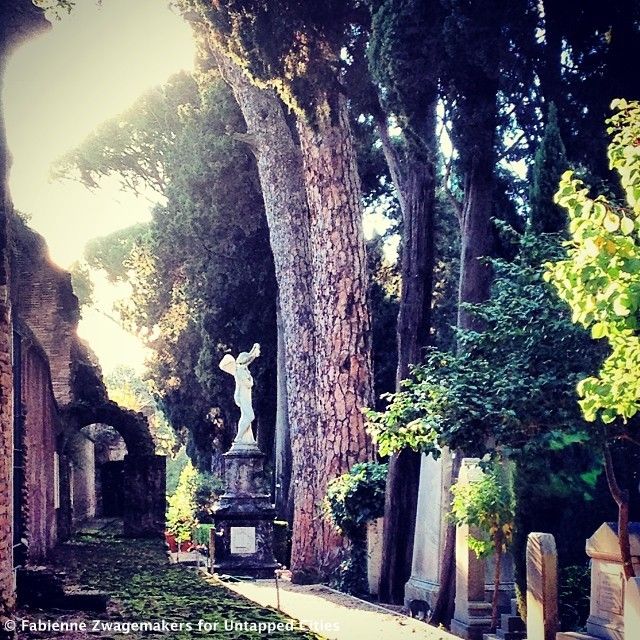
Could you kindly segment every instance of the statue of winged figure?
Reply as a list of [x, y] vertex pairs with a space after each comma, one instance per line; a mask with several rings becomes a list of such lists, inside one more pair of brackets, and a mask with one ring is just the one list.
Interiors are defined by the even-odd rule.
[[220, 369], [234, 376], [235, 382], [234, 402], [240, 409], [240, 417], [237, 434], [232, 445], [255, 447], [256, 443], [251, 426], [255, 416], [252, 404], [252, 396], [253, 378], [248, 367], [260, 354], [260, 345], [256, 342], [249, 352], [241, 352], [236, 359], [230, 354], [226, 354], [219, 363]]

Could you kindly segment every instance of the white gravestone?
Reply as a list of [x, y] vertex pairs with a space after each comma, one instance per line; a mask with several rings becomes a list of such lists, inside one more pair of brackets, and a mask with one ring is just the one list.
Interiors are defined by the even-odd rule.
[[[640, 635], [625, 635], [625, 581], [617, 532], [617, 523], [605, 523], [586, 541], [586, 553], [591, 559], [591, 578], [590, 613], [587, 623], [587, 634], [558, 633], [557, 640], [573, 640], [577, 638], [589, 640], [633, 640]], [[629, 525], [632, 562], [636, 573], [640, 575], [640, 523], [633, 522]]]
[[452, 455], [446, 448], [437, 460], [430, 456], [422, 456], [412, 564], [411, 576], [405, 587], [405, 606], [415, 601], [424, 601], [433, 608], [440, 586], [440, 572], [445, 534], [448, 524], [447, 520], [448, 506], [451, 499], [450, 492], [452, 469]]
[[527, 606], [526, 628], [528, 640], [555, 640], [558, 627], [558, 582], [556, 542], [552, 534], [533, 532], [529, 534], [526, 548]]

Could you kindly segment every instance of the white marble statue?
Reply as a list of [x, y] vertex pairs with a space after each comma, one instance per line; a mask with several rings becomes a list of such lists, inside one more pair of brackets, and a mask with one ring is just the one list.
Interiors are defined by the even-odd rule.
[[248, 367], [260, 354], [260, 345], [256, 342], [249, 352], [241, 352], [236, 359], [231, 354], [226, 354], [219, 364], [220, 369], [234, 376], [235, 384], [234, 400], [241, 413], [238, 425], [238, 432], [233, 444], [243, 446], [256, 446], [251, 426], [255, 416], [252, 405], [252, 395], [253, 379]]

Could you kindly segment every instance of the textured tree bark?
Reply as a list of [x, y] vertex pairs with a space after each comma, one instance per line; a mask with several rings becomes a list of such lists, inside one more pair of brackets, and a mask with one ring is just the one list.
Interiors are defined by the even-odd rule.
[[[378, 117], [377, 127], [392, 178], [398, 194], [404, 221], [401, 257], [401, 294], [397, 328], [398, 362], [396, 377], [396, 389], [409, 374], [410, 365], [417, 364], [422, 360], [422, 349], [429, 343], [433, 286], [434, 240], [435, 170], [433, 160], [436, 156], [436, 95], [434, 91], [434, 101], [425, 107], [423, 143], [427, 150], [420, 158], [415, 153], [403, 163], [398, 159], [388, 135], [386, 117]], [[411, 574], [416, 513], [420, 471], [420, 454], [408, 448], [390, 458], [386, 491], [382, 567], [379, 596], [382, 601], [398, 604], [404, 604], [404, 588]]]
[[625, 580], [635, 576], [635, 571], [633, 565], [631, 552], [629, 526], [629, 494], [627, 490], [620, 487], [617, 480], [611, 453], [610, 447], [607, 443], [604, 448], [605, 471], [609, 489], [612, 496], [618, 508], [618, 538]]
[[291, 445], [287, 405], [285, 346], [281, 312], [278, 304], [277, 315], [277, 402], [275, 436], [275, 501], [277, 517], [292, 524], [293, 515], [290, 510], [292, 503], [290, 499], [291, 471]]
[[298, 122], [299, 147], [287, 123], [281, 102], [272, 91], [256, 88], [233, 61], [213, 51], [220, 68], [232, 88], [247, 123], [248, 133], [242, 136], [256, 154], [271, 239], [282, 316], [291, 443], [294, 522], [292, 541], [292, 570], [295, 581], [313, 581], [334, 569], [344, 542], [322, 516], [322, 502], [328, 481], [349, 469], [356, 462], [372, 458], [372, 444], [365, 431], [362, 410], [373, 400], [370, 354], [370, 320], [366, 301], [367, 279], [359, 182], [344, 98], [340, 98], [332, 117], [313, 126]]
[[[311, 454], [317, 456], [317, 495], [324, 497], [328, 481], [348, 471], [354, 463], [373, 459], [373, 446], [365, 428], [363, 409], [371, 404], [373, 397], [371, 357], [371, 326], [367, 301], [368, 279], [362, 221], [361, 192], [345, 97], [339, 96], [326, 116], [319, 115], [314, 123], [310, 124], [299, 119], [297, 123], [303, 159], [306, 192], [310, 215], [310, 243], [312, 259], [312, 295], [316, 333], [316, 378], [319, 415], [317, 438], [318, 448]], [[343, 540], [325, 519], [315, 523], [318, 567], [325, 573], [335, 568]]]
[[491, 255], [493, 248], [493, 230], [491, 225], [494, 163], [493, 154], [493, 135], [491, 135], [488, 144], [472, 159], [470, 171], [465, 178], [464, 185], [465, 189], [461, 235], [461, 259], [457, 327], [463, 329], [480, 329], [480, 323], [464, 307], [464, 303], [478, 303], [487, 299], [490, 293], [491, 267], [482, 259]]
[[316, 372], [314, 358], [316, 344], [312, 302], [309, 211], [305, 196], [300, 150], [287, 123], [281, 102], [273, 91], [260, 89], [252, 84], [239, 67], [223, 55], [211, 50], [226, 81], [230, 84], [244, 116], [248, 129], [245, 139], [252, 147], [256, 156], [268, 223], [279, 293], [285, 357], [286, 364], [287, 407], [291, 438], [294, 523], [292, 549], [292, 571], [308, 573], [317, 567], [316, 548], [321, 499], [316, 483], [315, 465], [308, 462], [309, 453], [318, 451], [317, 435]]

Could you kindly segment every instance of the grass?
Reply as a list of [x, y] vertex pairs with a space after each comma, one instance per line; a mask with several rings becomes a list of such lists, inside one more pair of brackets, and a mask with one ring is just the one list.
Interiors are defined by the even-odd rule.
[[[112, 598], [112, 604], [106, 614], [61, 614], [57, 612], [20, 612], [18, 617], [54, 620], [87, 620], [91, 625], [94, 618], [104, 621], [101, 634], [66, 633], [58, 634], [27, 631], [20, 634], [20, 638], [86, 638], [139, 640], [143, 638], [168, 637], [176, 640], [219, 637], [228, 640], [252, 640], [262, 638], [277, 640], [317, 640], [321, 636], [299, 629], [298, 624], [272, 610], [263, 608], [225, 588], [213, 578], [181, 565], [169, 564], [162, 541], [130, 540], [104, 536], [82, 536], [58, 547], [53, 560], [55, 566], [66, 571], [67, 583], [108, 592]], [[138, 622], [162, 623], [177, 625], [172, 631], [126, 629], [122, 624]], [[229, 630], [229, 625], [240, 626]], [[181, 622], [183, 626], [181, 631], [177, 629]]]

